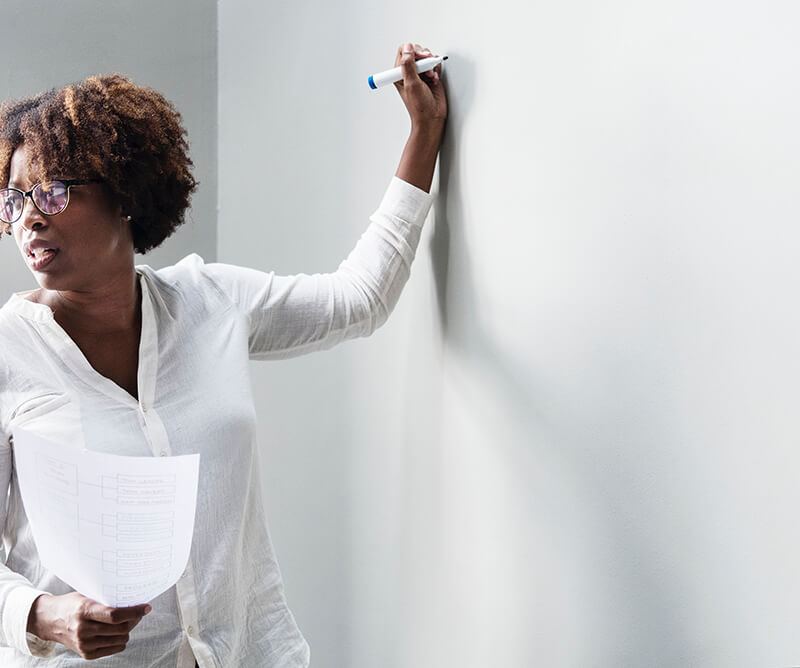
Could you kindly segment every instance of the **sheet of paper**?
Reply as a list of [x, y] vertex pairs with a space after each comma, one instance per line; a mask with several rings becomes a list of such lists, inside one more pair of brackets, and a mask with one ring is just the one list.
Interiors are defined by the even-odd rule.
[[173, 457], [127, 457], [82, 450], [48, 441], [21, 428], [14, 431], [14, 455], [23, 502], [43, 565], [76, 590], [88, 597], [109, 606], [129, 606], [147, 602], [173, 585], [182, 574], [188, 561], [194, 524], [199, 466], [199, 454]]

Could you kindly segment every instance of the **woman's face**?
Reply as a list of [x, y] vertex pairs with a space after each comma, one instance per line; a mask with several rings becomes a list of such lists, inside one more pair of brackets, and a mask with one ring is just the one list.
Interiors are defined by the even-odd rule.
[[[24, 260], [41, 287], [48, 290], [85, 292], [100, 288], [117, 274], [133, 271], [133, 244], [129, 222], [121, 216], [120, 206], [112, 202], [100, 182], [70, 187], [69, 203], [61, 213], [51, 216], [43, 215], [28, 197], [25, 201], [22, 217], [12, 226], [13, 235]], [[27, 192], [39, 181], [28, 173], [26, 146], [21, 144], [12, 155], [8, 185]], [[58, 174], [53, 178], [73, 179], [73, 174]]]

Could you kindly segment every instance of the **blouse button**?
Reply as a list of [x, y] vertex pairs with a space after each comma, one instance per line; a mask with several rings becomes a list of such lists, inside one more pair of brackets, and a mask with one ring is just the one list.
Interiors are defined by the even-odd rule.
[[187, 633], [190, 635], [192, 635], [194, 630], [193, 631], [193, 626], [189, 625], [187, 629]]

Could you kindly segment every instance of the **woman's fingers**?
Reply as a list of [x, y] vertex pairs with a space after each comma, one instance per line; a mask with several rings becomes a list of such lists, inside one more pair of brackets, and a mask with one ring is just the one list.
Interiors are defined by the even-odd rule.
[[401, 68], [403, 79], [394, 83], [411, 117], [412, 127], [429, 123], [442, 124], [447, 115], [446, 99], [441, 79], [441, 64], [424, 73], [420, 74], [416, 71], [415, 61], [432, 56], [430, 50], [417, 44], [405, 43], [398, 48], [394, 65]]
[[418, 58], [412, 44], [409, 43], [405, 45], [400, 65], [403, 71], [403, 84], [411, 84], [420, 79], [416, 69], [415, 63]]
[[432, 85], [438, 81], [441, 75], [441, 63], [432, 69], [420, 74], [416, 73], [415, 61], [435, 56], [430, 51], [430, 50], [418, 44], [408, 43], [399, 45], [395, 60], [395, 67], [399, 66], [403, 68], [403, 80], [395, 82], [396, 89], [402, 92], [405, 84], [418, 80], [427, 82]]
[[[92, 626], [92, 633], [97, 636], [123, 636], [129, 634], [141, 620], [132, 620], [116, 624], [107, 624], [99, 622], [91, 622]], [[87, 621], [87, 629], [89, 623]]]
[[[404, 53], [406, 53], [408, 48], [414, 55], [414, 61], [435, 56], [429, 49], [418, 44], [405, 43], [398, 46], [394, 66], [395, 67], [401, 66]], [[441, 72], [441, 65], [436, 66]]]
[[133, 621], [137, 624], [144, 615], [150, 611], [151, 606], [144, 604], [127, 607], [117, 607], [117, 608], [106, 606], [94, 601], [89, 601], [85, 609], [85, 613], [86, 617], [105, 624], [113, 625], [117, 625]]
[[87, 659], [93, 659], [114, 654], [123, 650], [129, 641], [131, 631], [152, 608], [148, 604], [126, 607], [110, 607], [79, 595], [75, 603], [77, 608], [74, 612], [71, 621], [67, 626], [71, 642], [63, 641], [66, 645]]

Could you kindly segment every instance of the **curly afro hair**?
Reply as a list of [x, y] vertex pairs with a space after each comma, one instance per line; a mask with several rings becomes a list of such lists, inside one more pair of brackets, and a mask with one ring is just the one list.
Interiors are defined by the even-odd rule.
[[11, 155], [24, 142], [29, 156], [29, 170], [42, 181], [48, 178], [99, 178], [121, 207], [123, 215], [130, 216], [135, 251], [144, 253], [158, 246], [182, 224], [191, 196], [197, 185], [192, 173], [181, 115], [161, 94], [150, 88], [138, 86], [118, 73], [105, 76], [94, 76], [77, 83], [21, 100], [3, 103], [0, 107], [0, 184], [8, 184]]

